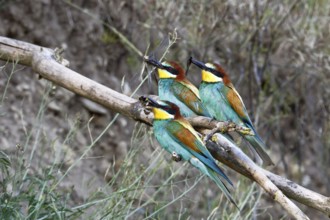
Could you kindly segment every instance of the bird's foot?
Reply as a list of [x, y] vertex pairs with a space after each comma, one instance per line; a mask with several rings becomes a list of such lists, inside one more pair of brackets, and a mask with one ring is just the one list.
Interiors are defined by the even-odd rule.
[[211, 137], [211, 141], [215, 142], [216, 144], [217, 140], [217, 136], [215, 135], [214, 135]]
[[255, 135], [253, 131], [249, 128], [241, 126], [237, 126], [235, 130], [241, 134], [244, 135], [248, 135], [253, 136]]
[[214, 129], [210, 131], [210, 133], [205, 136], [204, 141], [206, 143], [211, 139], [212, 140], [213, 135], [219, 130]]
[[[227, 132], [234, 131], [237, 125], [233, 122], [229, 120], [227, 121], [221, 122], [223, 123], [220, 130], [221, 133], [225, 133]], [[218, 125], [219, 127], [221, 126], [219, 125]]]
[[180, 155], [173, 151], [172, 154], [172, 160], [176, 162], [178, 162], [182, 160], [182, 157]]
[[250, 128], [238, 125], [231, 121], [225, 121], [223, 127], [222, 125], [222, 130], [220, 130], [221, 133], [232, 132], [230, 131], [235, 131], [243, 135], [249, 135], [253, 136], [255, 135], [253, 131]]

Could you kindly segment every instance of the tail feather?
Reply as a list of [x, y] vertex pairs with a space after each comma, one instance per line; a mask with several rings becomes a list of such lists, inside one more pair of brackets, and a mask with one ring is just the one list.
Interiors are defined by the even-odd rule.
[[216, 171], [209, 167], [208, 167], [198, 159], [194, 157], [192, 157], [189, 162], [194, 166], [200, 170], [201, 172], [205, 174], [214, 181], [225, 195], [227, 199], [231, 202], [238, 208], [237, 204], [236, 203], [230, 193], [227, 187], [221, 180]]
[[274, 164], [270, 157], [266, 152], [265, 149], [266, 147], [264, 143], [256, 132], [254, 136], [245, 136], [245, 138], [252, 146], [260, 157], [264, 162], [266, 166], [274, 165]]
[[216, 161], [210, 160], [209, 163], [206, 164], [206, 166], [207, 166], [214, 171], [230, 184], [232, 187], [233, 185], [233, 183], [232, 182], [219, 166], [214, 162]]
[[207, 174], [218, 186], [224, 194], [228, 200], [236, 206], [238, 210], [240, 210], [237, 204], [234, 199], [231, 195], [227, 187], [221, 180], [217, 175], [215, 171], [208, 169], [208, 173]]

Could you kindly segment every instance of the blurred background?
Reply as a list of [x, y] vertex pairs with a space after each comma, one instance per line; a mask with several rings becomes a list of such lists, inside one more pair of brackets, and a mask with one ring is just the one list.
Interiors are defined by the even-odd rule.
[[[316, 192], [329, 196], [330, 188], [330, 75], [330, 5], [328, 1], [218, 1], [154, 1], [84, 0], [66, 1], [38, 0], [34, 1], [12, 0], [0, 0], [0, 35], [51, 48], [64, 48], [64, 58], [70, 60], [70, 68], [102, 84], [130, 96], [138, 88], [134, 97], [145, 94], [157, 94], [156, 82], [153, 77], [141, 85], [141, 81], [152, 68], [145, 68], [141, 54], [162, 53], [169, 47], [164, 59], [178, 61], [185, 69], [187, 60], [191, 55], [200, 60], [218, 62], [226, 69], [242, 98], [259, 133], [267, 143], [271, 157], [276, 164], [270, 170]], [[256, 185], [232, 171], [225, 169], [237, 185], [232, 192], [242, 208], [241, 214], [229, 204], [214, 184], [187, 164], [173, 162], [167, 154], [163, 152], [153, 139], [149, 128], [108, 110], [38, 77], [30, 68], [0, 61], [0, 133], [1, 203], [9, 206], [2, 207], [0, 217], [55, 219], [168, 219], [289, 219], [284, 210], [276, 204]], [[199, 69], [191, 67], [188, 77], [197, 87], [200, 81]], [[328, 219], [317, 211], [299, 205], [313, 219]], [[172, 45], [160, 45], [163, 40], [170, 38]]]

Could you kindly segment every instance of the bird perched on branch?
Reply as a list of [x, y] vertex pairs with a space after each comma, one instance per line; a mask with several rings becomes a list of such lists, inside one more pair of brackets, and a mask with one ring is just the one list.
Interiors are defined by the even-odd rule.
[[215, 63], [204, 63], [190, 57], [188, 64], [192, 63], [201, 69], [202, 82], [199, 88], [200, 95], [204, 106], [206, 107], [211, 116], [218, 120], [223, 121], [229, 120], [239, 125], [247, 127], [253, 131], [254, 135], [244, 135], [244, 137], [253, 147], [266, 165], [274, 165], [271, 159], [265, 150], [265, 145], [263, 141], [256, 131], [250, 119], [247, 111], [242, 99], [231, 82], [228, 75], [220, 65]]
[[224, 193], [227, 198], [234, 204], [237, 206], [228, 189], [222, 180], [224, 180], [231, 185], [234, 185], [216, 163], [213, 157], [205, 146], [195, 130], [190, 124], [180, 113], [179, 107], [173, 103], [168, 101], [161, 101], [157, 102], [150, 98], [142, 96], [140, 100], [146, 107], [151, 107], [154, 115], [153, 126], [155, 136], [160, 145], [167, 151], [171, 153], [177, 158], [187, 161], [213, 180]]
[[145, 57], [145, 62], [152, 65], [156, 67], [158, 72], [159, 78], [158, 87], [159, 99], [164, 100], [170, 101], [174, 103], [179, 106], [181, 113], [184, 117], [188, 117], [200, 115], [205, 116], [209, 116], [209, 115], [206, 109], [203, 105], [200, 98], [198, 89], [189, 81], [186, 79], [185, 72], [180, 65], [173, 61], [165, 61], [161, 63], [153, 58]]

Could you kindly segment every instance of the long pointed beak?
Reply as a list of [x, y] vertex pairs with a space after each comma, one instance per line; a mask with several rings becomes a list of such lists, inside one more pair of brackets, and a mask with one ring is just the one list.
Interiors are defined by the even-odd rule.
[[153, 58], [149, 57], [150, 56], [145, 56], [144, 59], [145, 62], [158, 68], [164, 69], [162, 68], [164, 68], [162, 64]]
[[191, 56], [187, 61], [186, 71], [185, 72], [185, 76], [187, 76], [189, 71], [190, 66], [192, 62], [191, 60], [192, 58]]
[[149, 97], [144, 96], [140, 96], [142, 97], [139, 97], [139, 101], [144, 105], [148, 107], [154, 107], [159, 108], [162, 106], [156, 102], [156, 101]]
[[202, 69], [207, 69], [207, 68], [204, 63], [197, 60], [192, 57], [190, 57], [188, 62], [195, 64], [196, 66]]

